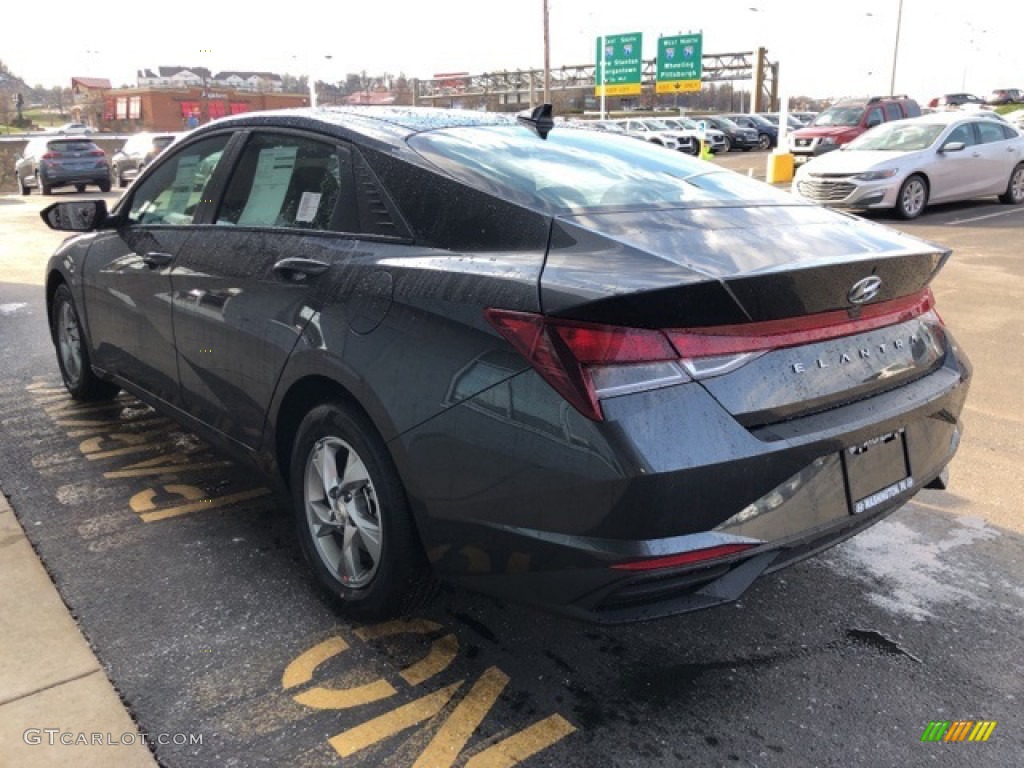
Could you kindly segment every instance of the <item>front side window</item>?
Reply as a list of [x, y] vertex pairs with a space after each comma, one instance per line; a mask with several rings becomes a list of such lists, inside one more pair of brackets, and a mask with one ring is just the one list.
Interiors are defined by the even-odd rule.
[[233, 173], [216, 218], [215, 224], [260, 227], [279, 227], [324, 230], [330, 227], [341, 187], [341, 172], [338, 149], [330, 144], [290, 135], [256, 134], [249, 140]]
[[966, 146], [970, 146], [975, 144], [974, 133], [970, 124], [963, 124], [958, 126], [951, 131], [946, 140], [945, 144], [962, 142]]
[[227, 133], [192, 144], [163, 163], [139, 187], [133, 195], [128, 216], [129, 223], [144, 225], [187, 225], [192, 223], [196, 211], [204, 198], [204, 193], [219, 162], [229, 138]]
[[882, 110], [876, 107], [869, 112], [865, 125], [870, 128], [876, 125], [880, 125], [884, 120]]

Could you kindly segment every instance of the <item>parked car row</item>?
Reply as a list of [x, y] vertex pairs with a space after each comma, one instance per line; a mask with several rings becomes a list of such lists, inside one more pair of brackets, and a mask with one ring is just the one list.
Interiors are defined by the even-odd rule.
[[54, 188], [73, 186], [79, 192], [84, 192], [88, 185], [94, 185], [106, 193], [115, 184], [122, 189], [131, 180], [137, 177], [154, 158], [182, 134], [176, 133], [141, 133], [129, 138], [108, 162], [106, 152], [95, 144], [84, 132], [69, 131], [58, 136], [45, 136], [31, 139], [15, 163], [15, 175], [21, 195], [29, 195], [34, 188], [44, 195], [49, 195]]
[[795, 196], [827, 206], [861, 209], [892, 208], [900, 218], [911, 219], [920, 215], [929, 204], [955, 201], [995, 195], [1004, 203], [1018, 205], [1024, 202], [1024, 136], [1006, 121], [983, 113], [938, 112], [919, 117], [888, 122], [873, 128], [844, 146], [842, 151], [821, 156], [798, 169], [791, 189]]

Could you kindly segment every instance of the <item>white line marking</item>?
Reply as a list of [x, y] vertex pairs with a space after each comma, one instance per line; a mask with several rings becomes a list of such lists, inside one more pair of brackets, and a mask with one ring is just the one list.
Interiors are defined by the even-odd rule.
[[1001, 211], [969, 218], [945, 222], [944, 226], [949, 226], [983, 220], [1000, 216], [1017, 213], [1024, 211], [1024, 208], [1016, 208], [1011, 210]]

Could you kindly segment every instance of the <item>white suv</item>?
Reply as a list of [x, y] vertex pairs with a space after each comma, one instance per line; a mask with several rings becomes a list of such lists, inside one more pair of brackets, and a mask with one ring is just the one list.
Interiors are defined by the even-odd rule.
[[633, 118], [616, 121], [619, 125], [623, 127], [628, 134], [665, 147], [670, 149], [682, 151], [692, 154], [696, 154], [699, 148], [694, 140], [678, 131], [674, 131], [659, 121], [652, 119], [645, 119]]

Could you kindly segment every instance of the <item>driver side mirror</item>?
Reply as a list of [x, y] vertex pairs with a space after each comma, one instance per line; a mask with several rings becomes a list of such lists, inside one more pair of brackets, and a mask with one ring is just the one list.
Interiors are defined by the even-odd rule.
[[963, 151], [966, 147], [965, 142], [949, 142], [941, 147], [939, 151], [943, 153], [948, 152], [956, 152]]
[[59, 202], [49, 206], [40, 212], [41, 219], [52, 229], [60, 231], [79, 232], [97, 231], [107, 223], [108, 213], [105, 200], [89, 200], [85, 201]]

